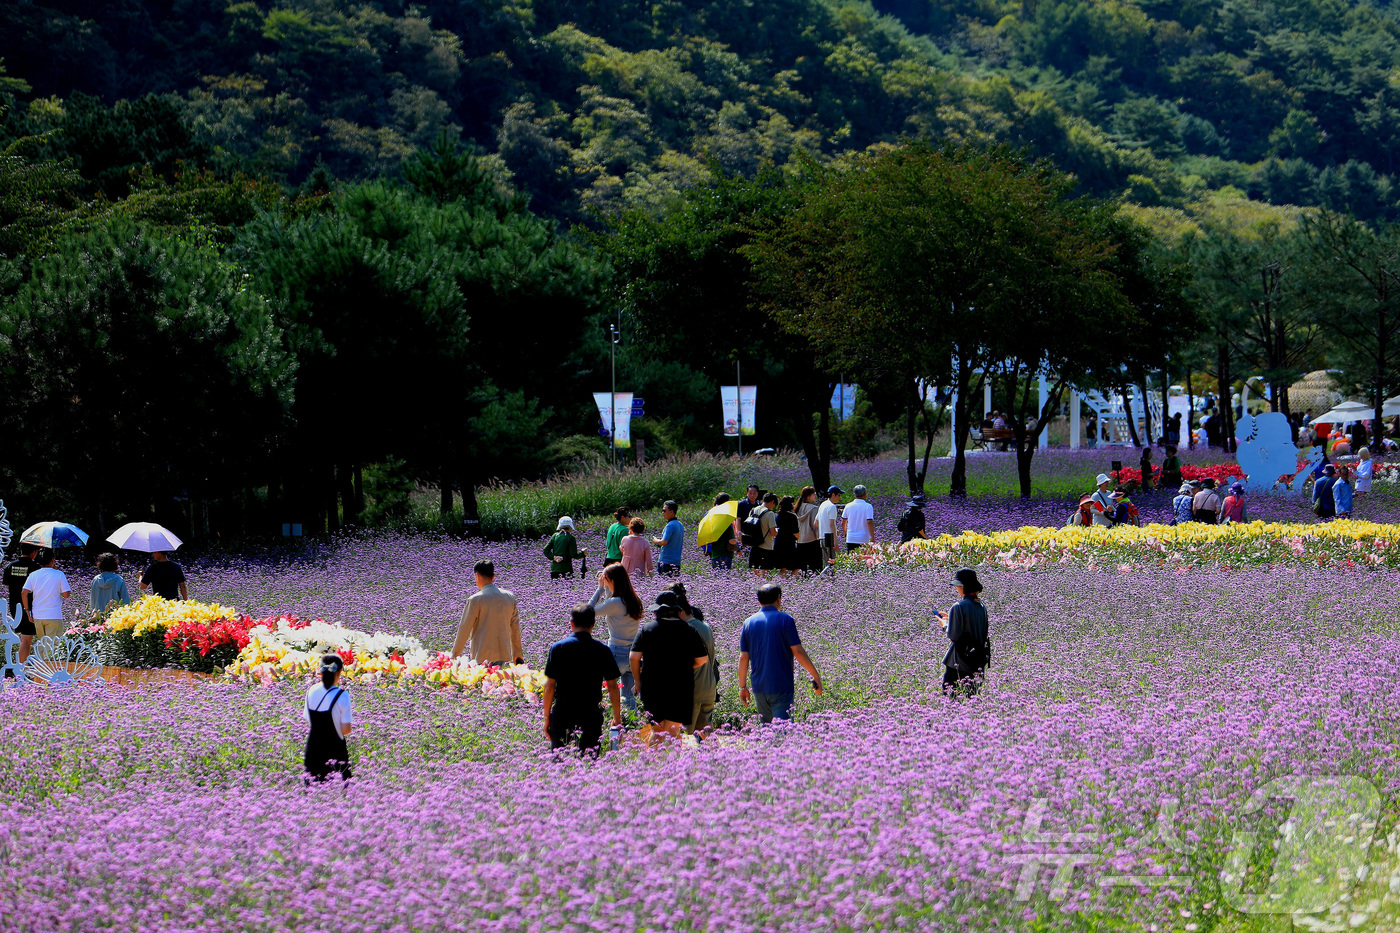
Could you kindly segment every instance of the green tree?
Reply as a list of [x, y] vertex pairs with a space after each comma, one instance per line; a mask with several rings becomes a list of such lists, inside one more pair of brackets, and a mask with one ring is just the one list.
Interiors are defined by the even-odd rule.
[[[64, 236], [47, 255], [34, 261], [32, 273], [9, 298], [0, 299], [0, 381], [7, 399], [2, 430], [9, 440], [3, 468], [7, 487], [27, 490], [26, 504], [35, 510], [59, 507], [103, 532], [125, 517], [155, 516], [191, 530], [196, 540], [207, 540], [209, 503], [260, 484], [273, 437], [281, 428], [296, 369], [267, 303], [238, 270], [202, 243], [153, 236], [126, 219], [112, 218], [83, 233]], [[188, 499], [188, 513], [173, 504]]]

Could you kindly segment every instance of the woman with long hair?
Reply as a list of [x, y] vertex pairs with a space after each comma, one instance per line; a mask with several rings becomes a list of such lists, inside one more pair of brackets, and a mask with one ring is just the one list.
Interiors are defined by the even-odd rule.
[[611, 564], [598, 574], [599, 587], [587, 605], [594, 608], [596, 616], [604, 619], [608, 634], [608, 646], [622, 674], [621, 683], [623, 698], [629, 709], [635, 708], [634, 679], [630, 669], [630, 653], [645, 612], [644, 605], [636, 593], [624, 564]]
[[304, 765], [307, 783], [325, 781], [332, 773], [338, 773], [343, 780], [351, 778], [347, 744], [345, 740], [352, 732], [353, 712], [350, 695], [339, 684], [344, 663], [339, 654], [329, 653], [322, 657], [320, 667], [321, 682], [311, 687], [307, 692], [303, 713], [310, 727], [304, 753]]
[[818, 532], [817, 521], [818, 506], [816, 502], [816, 489], [810, 485], [803, 487], [799, 495], [795, 512], [799, 528], [796, 547], [797, 551], [797, 566], [800, 571], [812, 574], [820, 573], [824, 568], [821, 537]]
[[773, 551], [774, 567], [786, 574], [796, 575], [799, 569], [798, 563], [797, 540], [800, 528], [794, 509], [794, 496], [784, 496], [779, 500], [776, 518], [776, 532]]

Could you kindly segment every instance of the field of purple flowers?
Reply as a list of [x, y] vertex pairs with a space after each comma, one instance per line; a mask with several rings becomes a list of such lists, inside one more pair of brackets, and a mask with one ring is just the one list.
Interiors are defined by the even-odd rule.
[[[947, 702], [937, 692], [945, 643], [930, 614], [953, 596], [941, 573], [851, 574], [790, 584], [785, 600], [829, 689], [818, 699], [799, 681], [798, 723], [771, 729], [749, 723], [732, 682], [740, 623], [755, 608], [753, 577], [712, 577], [694, 567], [687, 584], [718, 636], [724, 730], [701, 746], [652, 751], [631, 746], [591, 764], [549, 758], [537, 706], [390, 686], [355, 686], [354, 783], [302, 790], [300, 689], [237, 685], [6, 693], [1, 697], [0, 792], [9, 803], [0, 830], [0, 927], [21, 931], [552, 930], [1283, 930], [1288, 917], [1239, 913], [1235, 907], [1280, 911], [1268, 853], [1295, 834], [1278, 802], [1249, 815], [1251, 795], [1276, 778], [1327, 775], [1361, 778], [1388, 796], [1400, 789], [1398, 573], [1321, 574], [1281, 568], [1233, 573], [985, 571], [995, 644], [990, 681], [976, 701]], [[348, 537], [292, 559], [188, 564], [193, 594], [258, 614], [288, 610], [364, 628], [406, 631], [448, 648], [467, 593], [471, 562], [489, 556], [521, 602], [527, 658], [536, 664], [564, 629], [565, 610], [593, 592], [587, 581], [549, 581], [539, 543], [479, 544], [427, 537]], [[1400, 873], [1392, 802], [1372, 828], [1331, 814], [1370, 871], [1323, 881], [1302, 927], [1393, 930], [1400, 921]], [[957, 508], [938, 506], [929, 527], [1010, 527], [1064, 514], [1060, 505], [973, 500]], [[1257, 835], [1246, 882], [1219, 879], [1246, 831]], [[888, 532], [894, 499], [878, 502]]]

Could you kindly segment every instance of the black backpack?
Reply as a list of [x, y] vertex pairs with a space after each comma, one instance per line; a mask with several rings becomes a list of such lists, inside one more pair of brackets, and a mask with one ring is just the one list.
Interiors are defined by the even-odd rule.
[[752, 509], [740, 525], [741, 541], [745, 547], [760, 547], [764, 542], [764, 537], [761, 520], [762, 515], [769, 510], [764, 507], [760, 506]]

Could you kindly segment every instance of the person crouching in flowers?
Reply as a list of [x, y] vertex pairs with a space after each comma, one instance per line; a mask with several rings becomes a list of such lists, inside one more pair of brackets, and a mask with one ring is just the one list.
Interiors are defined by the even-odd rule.
[[978, 692], [986, 669], [990, 664], [991, 647], [988, 614], [979, 597], [983, 589], [974, 570], [964, 568], [956, 573], [952, 582], [959, 599], [948, 612], [935, 612], [951, 644], [944, 660], [945, 670], [942, 690], [950, 696], [974, 696]]
[[307, 783], [324, 781], [333, 773], [338, 773], [344, 781], [351, 777], [346, 739], [352, 732], [353, 714], [351, 698], [346, 690], [338, 685], [345, 662], [337, 654], [327, 654], [322, 657], [320, 667], [321, 683], [310, 688], [306, 697], [304, 715], [310, 726], [304, 754], [304, 763]]

